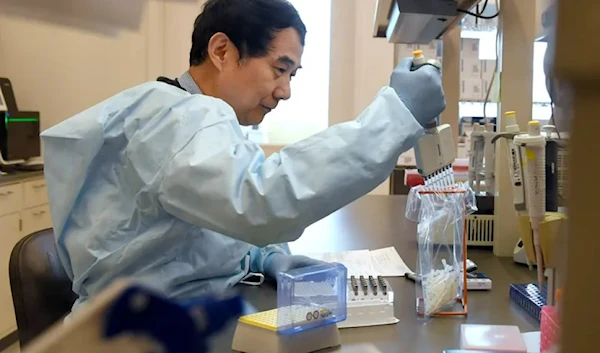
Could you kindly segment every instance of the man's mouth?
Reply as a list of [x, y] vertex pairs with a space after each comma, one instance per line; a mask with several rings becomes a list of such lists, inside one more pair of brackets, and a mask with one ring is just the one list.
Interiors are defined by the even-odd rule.
[[260, 106], [266, 111], [264, 112], [268, 113], [274, 109], [275, 108], [273, 108], [263, 105]]

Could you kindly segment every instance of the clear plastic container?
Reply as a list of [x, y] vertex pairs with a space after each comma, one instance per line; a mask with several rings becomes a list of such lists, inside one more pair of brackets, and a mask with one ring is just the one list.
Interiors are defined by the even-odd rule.
[[277, 301], [278, 309], [277, 325], [279, 334], [290, 334], [343, 321], [346, 319], [347, 311], [346, 297], [347, 293], [347, 270], [344, 265], [337, 263], [328, 263], [321, 265], [313, 266], [294, 270], [278, 275]]
[[421, 280], [415, 287], [417, 300], [416, 307], [418, 315], [426, 317], [449, 315], [467, 316], [466, 265], [466, 245], [464, 233], [464, 220], [467, 215], [477, 211], [474, 191], [465, 183], [458, 183], [444, 188], [421, 186], [411, 189], [408, 199], [406, 210], [406, 218], [418, 222], [417, 230], [418, 250], [416, 273]]

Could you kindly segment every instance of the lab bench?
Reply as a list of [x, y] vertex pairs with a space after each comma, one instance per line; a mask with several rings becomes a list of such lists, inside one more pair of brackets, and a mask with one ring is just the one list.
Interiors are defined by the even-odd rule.
[[[468, 249], [468, 255], [493, 282], [492, 291], [468, 292], [468, 316], [464, 318], [439, 317], [425, 321], [415, 314], [415, 284], [401, 276], [387, 278], [394, 291], [394, 313], [401, 322], [392, 325], [363, 328], [341, 329], [342, 346], [326, 352], [355, 352], [358, 345], [372, 342], [382, 353], [441, 352], [446, 349], [460, 348], [460, 325], [464, 323], [476, 324], [517, 325], [522, 332], [539, 331], [539, 323], [511, 302], [509, 295], [510, 283], [535, 283], [535, 272], [513, 262], [511, 258], [496, 258], [490, 250]], [[395, 247], [409, 268], [414, 269], [417, 255], [416, 224], [405, 219], [406, 196], [369, 195], [362, 198], [309, 227], [300, 239], [290, 245], [292, 252], [308, 253], [382, 248], [391, 246]], [[276, 287], [273, 283], [266, 283], [259, 287], [242, 286], [238, 287], [253, 312], [268, 310], [277, 306]], [[231, 325], [217, 337], [211, 351], [218, 352], [230, 352], [235, 325]]]
[[16, 243], [23, 237], [34, 232], [52, 227], [46, 187], [43, 171], [34, 172], [15, 172], [0, 176], [0, 263], [3, 268], [0, 272], [0, 339], [12, 334], [17, 329], [8, 274], [8, 265], [11, 252]]
[[[402, 277], [388, 277], [388, 282], [394, 293], [394, 316], [400, 320], [397, 324], [360, 328], [348, 328], [340, 330], [342, 346], [325, 352], [367, 352], [359, 347], [364, 344], [372, 344], [382, 353], [442, 352], [447, 349], [456, 349], [460, 347], [460, 325], [465, 324], [517, 325], [522, 332], [539, 331], [539, 323], [510, 301], [509, 292], [511, 283], [529, 283], [535, 281], [535, 272], [513, 262], [511, 258], [497, 258], [488, 250], [468, 249], [468, 257], [478, 265], [480, 271], [486, 273], [493, 281], [492, 291], [468, 292], [468, 316], [464, 318], [439, 317], [425, 320], [417, 316], [415, 305], [415, 283]], [[371, 195], [360, 199], [307, 228], [300, 239], [290, 244], [293, 253], [312, 253], [384, 248], [394, 246], [408, 266], [414, 270], [417, 256], [416, 224], [405, 219], [406, 196]], [[276, 285], [270, 280], [259, 286], [248, 286], [240, 285], [236, 287], [246, 302], [246, 314], [265, 311], [277, 307], [277, 296]], [[234, 322], [229, 325], [211, 341], [211, 352], [230, 352], [236, 326]], [[25, 179], [0, 186], [0, 190], [7, 186], [21, 185], [23, 211], [0, 217], [0, 219], [16, 215], [16, 220], [26, 209], [28, 183], [43, 180], [40, 175], [37, 179]], [[11, 331], [14, 327], [14, 316], [2, 318], [2, 329]], [[10, 300], [10, 293], [7, 279], [3, 278], [0, 296]], [[10, 239], [17, 240], [24, 234], [19, 228], [13, 225]], [[5, 299], [2, 313], [12, 313], [12, 301]], [[2, 245], [3, 256], [7, 257], [14, 244]]]

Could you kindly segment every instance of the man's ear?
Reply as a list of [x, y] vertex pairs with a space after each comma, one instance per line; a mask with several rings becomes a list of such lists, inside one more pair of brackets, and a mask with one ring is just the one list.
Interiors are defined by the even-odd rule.
[[208, 57], [216, 68], [220, 71], [224, 68], [227, 62], [233, 59], [237, 61], [239, 57], [239, 54], [236, 47], [231, 41], [227, 35], [221, 32], [218, 32], [213, 35], [209, 41], [207, 51], [208, 49]]

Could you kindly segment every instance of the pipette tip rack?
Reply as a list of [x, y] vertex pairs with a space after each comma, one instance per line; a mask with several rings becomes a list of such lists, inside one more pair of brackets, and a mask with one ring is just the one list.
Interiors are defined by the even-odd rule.
[[541, 321], [541, 313], [542, 307], [546, 305], [547, 295], [547, 285], [543, 285], [543, 290], [540, 292], [537, 284], [533, 283], [527, 284], [511, 284], [509, 293], [511, 301], [516, 304], [532, 317], [539, 322]]

